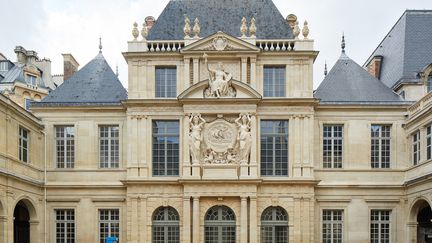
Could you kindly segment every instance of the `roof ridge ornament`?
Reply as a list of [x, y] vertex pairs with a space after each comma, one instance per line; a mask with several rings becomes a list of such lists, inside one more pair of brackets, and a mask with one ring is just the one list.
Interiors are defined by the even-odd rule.
[[245, 17], [243, 17], [241, 21], [241, 25], [240, 30], [241, 36], [242, 38], [246, 38], [248, 36], [246, 36], [248, 29], [247, 25], [247, 21]]
[[300, 31], [299, 22], [297, 21], [296, 20], [295, 25], [293, 31], [294, 36], [297, 41], [299, 39]]
[[342, 53], [345, 54], [345, 48], [346, 46], [344, 33], [343, 32], [342, 39], [341, 47], [342, 49]]
[[143, 39], [142, 40], [144, 43], [147, 39], [148, 33], [148, 27], [145, 22], [144, 24], [143, 22], [143, 26], [141, 30], [141, 35]]
[[189, 17], [185, 14], [184, 16], [184, 20], [185, 24], [183, 29], [185, 37], [184, 35], [185, 40], [186, 38], [190, 38], [191, 28], [190, 21]]
[[200, 29], [200, 23], [198, 18], [195, 18], [193, 30], [194, 34], [194, 38], [197, 39], [199, 39], [201, 27]]
[[102, 53], [102, 44], [101, 35], [99, 38], [99, 53]]
[[308, 36], [310, 32], [308, 25], [308, 23], [305, 19], [304, 24], [304, 26], [302, 30], [302, 33], [305, 41], [306, 40], [308, 39]]
[[324, 73], [324, 76], [327, 76], [328, 72], [327, 67], [327, 63], [325, 59]]
[[256, 21], [255, 17], [253, 17], [250, 22], [250, 26], [249, 30], [250, 34], [250, 37], [255, 38], [256, 38], [257, 27], [256, 26]]
[[132, 35], [134, 39], [132, 40], [137, 41], [138, 35], [139, 35], [139, 31], [137, 27], [138, 27], [138, 26], [137, 22], [134, 22], [133, 25]]

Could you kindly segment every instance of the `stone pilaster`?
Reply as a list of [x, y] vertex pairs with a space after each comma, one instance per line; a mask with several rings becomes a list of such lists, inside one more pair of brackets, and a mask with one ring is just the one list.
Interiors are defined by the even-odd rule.
[[199, 196], [194, 196], [193, 199], [193, 235], [192, 237], [193, 241], [191, 242], [196, 243], [201, 243], [200, 240], [200, 200]]

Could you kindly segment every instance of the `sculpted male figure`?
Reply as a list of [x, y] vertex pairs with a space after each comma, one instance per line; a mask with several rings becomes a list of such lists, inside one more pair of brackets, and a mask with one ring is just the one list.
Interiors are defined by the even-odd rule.
[[205, 63], [209, 72], [209, 76], [210, 96], [213, 97], [221, 97], [229, 95], [229, 88], [231, 85], [232, 75], [229, 73], [224, 71], [223, 66], [221, 62], [219, 62], [217, 68], [215, 69], [210, 68], [210, 67], [207, 60], [208, 56], [207, 54], [204, 54]]

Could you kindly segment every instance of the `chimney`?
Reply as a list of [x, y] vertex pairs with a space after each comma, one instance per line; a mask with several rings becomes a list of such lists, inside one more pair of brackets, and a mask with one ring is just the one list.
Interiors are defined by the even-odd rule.
[[77, 70], [79, 66], [79, 64], [75, 59], [72, 54], [62, 54], [64, 62], [64, 71], [63, 76], [64, 74], [63, 80], [65, 81], [69, 79]]
[[147, 28], [147, 29], [149, 32], [151, 28], [152, 28], [156, 21], [154, 17], [152, 16], [147, 16], [145, 19], [145, 24]]
[[375, 78], [380, 79], [381, 75], [381, 71], [383, 59], [383, 56], [374, 56], [367, 66], [367, 69], [369, 73], [370, 74], [375, 77]]
[[21, 64], [26, 64], [27, 60], [27, 55], [26, 57], [27, 52], [26, 49], [25, 49], [21, 46], [16, 46], [14, 50], [15, 54], [16, 52], [17, 58], [17, 62]]

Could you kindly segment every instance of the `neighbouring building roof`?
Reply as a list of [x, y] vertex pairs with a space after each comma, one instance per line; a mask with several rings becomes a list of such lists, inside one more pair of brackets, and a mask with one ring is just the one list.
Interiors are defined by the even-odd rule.
[[0, 83], [13, 83], [17, 81], [17, 82], [26, 83], [26, 81], [24, 75], [24, 69], [23, 71], [24, 65], [22, 64], [15, 63], [15, 64], [10, 65], [10, 69], [8, 71], [0, 73], [4, 76], [4, 78]]
[[316, 98], [320, 99], [321, 103], [392, 103], [396, 102], [398, 103], [405, 102], [396, 93], [377, 79], [369, 74], [367, 71], [351, 59], [343, 52], [342, 55], [319, 86], [315, 93]]
[[407, 10], [404, 13], [378, 46], [366, 62], [364, 67], [371, 61], [374, 56], [383, 56], [380, 79], [383, 83], [392, 88], [403, 82], [418, 82], [417, 74], [427, 65], [432, 63], [432, 10]]
[[194, 23], [195, 18], [199, 18], [201, 30], [200, 36], [208, 36], [219, 31], [224, 32], [235, 37], [241, 36], [240, 32], [241, 20], [244, 16], [249, 21], [255, 16], [257, 28], [257, 39], [292, 39], [293, 35], [292, 31], [285, 19], [271, 0], [171, 0], [163, 11], [150, 31], [148, 37], [149, 40], [179, 40], [184, 39], [184, 33], [183, 31], [185, 15], [190, 18], [192, 27]]
[[31, 104], [35, 106], [77, 106], [100, 105], [109, 105], [120, 104], [121, 101], [127, 99], [127, 92], [101, 53], [100, 53], [81, 69], [74, 74], [67, 80], [53, 91], [40, 102]]

